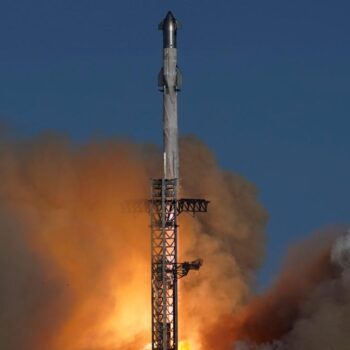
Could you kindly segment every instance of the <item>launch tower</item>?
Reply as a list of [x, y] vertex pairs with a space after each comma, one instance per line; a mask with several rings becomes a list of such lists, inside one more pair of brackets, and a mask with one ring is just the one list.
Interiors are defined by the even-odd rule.
[[150, 206], [151, 232], [151, 262], [152, 334], [152, 350], [177, 350], [178, 346], [178, 279], [185, 276], [191, 270], [198, 270], [202, 264], [201, 258], [191, 262], [178, 263], [178, 250], [177, 246], [178, 232], [177, 217], [182, 212], [189, 212], [194, 214], [200, 212], [206, 212], [208, 207], [208, 201], [204, 199], [178, 199], [179, 163], [177, 115], [177, 94], [181, 86], [181, 75], [177, 65], [177, 31], [180, 25], [169, 10], [164, 20], [159, 24], [159, 29], [163, 31], [163, 66], [158, 77], [158, 86], [163, 95], [163, 152], [164, 171], [162, 179], [153, 179], [152, 184]]

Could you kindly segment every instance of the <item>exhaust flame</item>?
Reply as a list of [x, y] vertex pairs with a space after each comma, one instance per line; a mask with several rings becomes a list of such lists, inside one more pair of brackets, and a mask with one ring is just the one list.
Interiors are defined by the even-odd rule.
[[[8, 142], [3, 136], [0, 145], [0, 299], [2, 307], [0, 315], [0, 348], [11, 350], [97, 350], [142, 349], [150, 340], [150, 285], [149, 219], [146, 213], [125, 213], [120, 204], [130, 200], [149, 198], [149, 178], [159, 176], [160, 153], [152, 148], [114, 141], [92, 142], [80, 148], [72, 146], [67, 139], [52, 135], [45, 135], [28, 141]], [[254, 187], [239, 176], [221, 170], [210, 151], [197, 139], [190, 137], [181, 141], [182, 190], [185, 195], [208, 198], [211, 202], [211, 212], [194, 220], [183, 217], [180, 221], [180, 260], [190, 260], [201, 256], [205, 262], [203, 269], [180, 281], [180, 338], [185, 339], [180, 345], [181, 349], [200, 350], [202, 341], [201, 330], [204, 324], [212, 324], [224, 314], [235, 310], [250, 296], [250, 285], [254, 271], [261, 263], [264, 238], [263, 231], [267, 216], [256, 199], [257, 193]]]
[[[158, 168], [160, 153], [153, 148], [114, 141], [92, 142], [80, 148], [72, 146], [66, 139], [51, 134], [27, 141], [11, 142], [0, 139], [0, 348], [8, 350], [115, 350], [150, 349], [150, 282], [149, 219], [146, 213], [126, 213], [122, 204], [131, 200], [149, 197], [149, 178], [160, 176], [162, 169]], [[211, 202], [209, 213], [194, 220], [185, 216], [180, 219], [180, 261], [191, 261], [199, 256], [205, 262], [201, 270], [180, 281], [180, 350], [277, 350], [348, 350], [350, 342], [350, 237], [341, 228], [320, 234], [291, 250], [281, 275], [264, 295], [253, 297], [252, 292], [253, 277], [262, 260], [266, 214], [258, 202], [256, 189], [238, 175], [221, 170], [211, 152], [193, 136], [181, 140], [182, 191], [184, 196], [208, 198]]]
[[191, 345], [190, 341], [186, 340], [182, 341], [180, 341], [179, 344], [179, 350], [194, 350], [197, 348], [192, 346]]
[[[182, 340], [184, 341], [179, 341], [179, 344], [178, 349], [181, 350], [193, 350], [197, 348], [190, 345], [190, 341], [186, 340]], [[142, 350], [151, 350], [152, 348], [152, 343], [149, 343], [143, 347]]]

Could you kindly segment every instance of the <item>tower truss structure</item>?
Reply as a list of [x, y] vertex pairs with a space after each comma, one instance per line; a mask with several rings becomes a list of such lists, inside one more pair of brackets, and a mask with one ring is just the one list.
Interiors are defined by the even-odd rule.
[[152, 322], [152, 350], [177, 350], [178, 346], [178, 279], [185, 276], [191, 270], [198, 270], [203, 263], [200, 259], [190, 262], [178, 263], [178, 249], [177, 245], [178, 239], [178, 232], [177, 217], [182, 212], [188, 212], [194, 214], [198, 212], [206, 212], [208, 207], [209, 202], [203, 199], [177, 199], [177, 179], [152, 179], [152, 195], [150, 203], [151, 233], [151, 262], [152, 266], [151, 270]]

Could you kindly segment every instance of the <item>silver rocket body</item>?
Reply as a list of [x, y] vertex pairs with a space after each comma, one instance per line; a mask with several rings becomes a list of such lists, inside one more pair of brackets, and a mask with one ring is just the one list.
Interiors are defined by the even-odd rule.
[[179, 28], [179, 24], [170, 11], [159, 25], [159, 29], [163, 31], [163, 66], [158, 77], [158, 85], [163, 94], [163, 141], [164, 163], [164, 179], [179, 179], [179, 157], [178, 134], [177, 94], [181, 86], [181, 74], [177, 66], [177, 29]]

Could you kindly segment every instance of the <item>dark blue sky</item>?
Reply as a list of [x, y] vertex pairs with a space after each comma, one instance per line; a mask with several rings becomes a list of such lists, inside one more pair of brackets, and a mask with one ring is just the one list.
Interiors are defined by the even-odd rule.
[[180, 126], [182, 134], [195, 133], [211, 147], [224, 167], [239, 172], [255, 183], [261, 192], [261, 200], [270, 213], [268, 253], [267, 263], [260, 277], [264, 286], [269, 281], [278, 267], [289, 243], [325, 225], [349, 222], [350, 164], [349, 160], [350, 138], [350, 100], [349, 96], [350, 68], [350, 3], [346, 1], [274, 0], [250, 0], [225, 1], [191, 0], [173, 1], [59, 0], [32, 1], [2, 0], [0, 4], [0, 117], [14, 128], [16, 134], [31, 135], [49, 128], [67, 133], [79, 142], [93, 135], [126, 136], [139, 141], [161, 142], [161, 95], [157, 92], [156, 77], [161, 65], [161, 33], [157, 31], [157, 25], [170, 8], [184, 25], [179, 35], [179, 62], [185, 82], [180, 98]]

